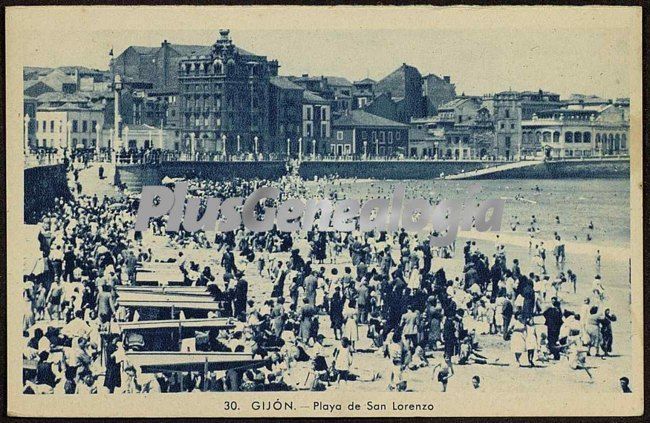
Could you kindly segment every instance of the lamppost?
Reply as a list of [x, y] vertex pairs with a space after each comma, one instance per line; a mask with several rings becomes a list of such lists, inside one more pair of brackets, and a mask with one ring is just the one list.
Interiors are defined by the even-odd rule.
[[227, 138], [225, 134], [222, 134], [222, 156], [225, 161], [226, 155], [226, 146]]
[[195, 133], [191, 132], [193, 133], [190, 133], [190, 138], [189, 155], [190, 161], [193, 161], [194, 160], [195, 140]]
[[120, 137], [120, 126], [121, 120], [119, 107], [120, 97], [120, 92], [122, 88], [122, 82], [120, 74], [116, 74], [114, 78], [114, 131], [113, 154], [113, 163], [117, 163], [117, 151], [121, 148]]
[[239, 155], [241, 151], [240, 136], [241, 135], [237, 135], [236, 140], [237, 138], [237, 152]]
[[367, 140], [364, 140], [363, 143], [364, 152], [363, 155], [364, 160], [368, 159], [367, 158], [367, 144], [368, 144]]
[[99, 163], [100, 159], [100, 153], [101, 131], [101, 127], [98, 122], [95, 126], [95, 131], [97, 136], [96, 139], [96, 143], [95, 147], [96, 153], [96, 159]]
[[163, 148], [163, 120], [161, 119], [160, 127], [159, 132], [159, 147], [162, 152]]
[[312, 141], [312, 159], [315, 159], [316, 155], [316, 141], [314, 138]]
[[298, 138], [298, 160], [300, 161], [302, 158], [302, 137]]
[[[108, 150], [111, 154], [114, 149], [115, 142], [114, 141], [114, 130], [115, 129], [111, 128], [109, 130], [109, 141]], [[113, 158], [114, 161], [114, 156], [112, 156]]]
[[258, 143], [259, 141], [258, 136], [255, 136], [254, 139], [254, 152], [256, 159], [258, 155]]
[[29, 127], [30, 117], [27, 113], [24, 117], [24, 136], [23, 140], [24, 144], [24, 155], [27, 156], [29, 151], [29, 138], [28, 140], [29, 134]]
[[[126, 126], [124, 127], [123, 136], [124, 134], [123, 140], [127, 142], [126, 143], [125, 149], [128, 149], [128, 145], [129, 137], [128, 139], [129, 130], [128, 126]], [[120, 138], [120, 144], [123, 142]], [[128, 158], [128, 153], [127, 156]]]
[[67, 149], [69, 148], [71, 141], [72, 122], [68, 120], [66, 124], [66, 141], [64, 146], [63, 147], [63, 157], [65, 158], [67, 155]]

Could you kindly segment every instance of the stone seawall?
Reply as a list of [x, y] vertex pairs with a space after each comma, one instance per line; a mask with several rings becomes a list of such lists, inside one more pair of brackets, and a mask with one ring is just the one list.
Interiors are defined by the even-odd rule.
[[68, 186], [66, 172], [64, 165], [60, 164], [58, 165], [37, 166], [24, 169], [24, 221], [28, 224], [32, 224], [37, 223], [39, 217], [49, 209], [54, 206], [56, 198], [63, 198], [68, 199], [72, 196]]
[[572, 179], [605, 179], [620, 178], [622, 179], [630, 177], [630, 164], [629, 159], [609, 160], [587, 160], [576, 160], [551, 162], [541, 162], [537, 165], [518, 169], [509, 169], [487, 175], [481, 175], [471, 179]]
[[117, 179], [122, 183], [126, 184], [128, 191], [140, 192], [143, 185], [159, 185], [164, 177], [179, 178], [192, 178], [196, 177], [209, 180], [227, 180], [235, 178], [252, 179], [257, 178], [275, 180], [286, 174], [285, 162], [281, 161], [259, 162], [193, 162], [185, 161], [181, 162], [168, 162], [157, 164], [146, 164], [118, 165], [117, 170]]
[[[504, 162], [448, 161], [450, 162], [433, 161], [307, 161], [300, 164], [299, 175], [303, 178], [309, 180], [335, 174], [343, 178], [410, 180], [428, 180], [440, 178], [441, 174], [452, 175], [484, 168], [496, 166]], [[212, 180], [228, 180], [234, 178], [276, 180], [287, 173], [284, 161], [270, 162], [168, 162], [159, 164], [133, 165], [119, 165], [117, 174], [118, 180], [126, 185], [130, 191], [140, 192], [143, 185], [159, 185], [164, 177], [181, 178], [197, 177]], [[509, 169], [486, 175], [475, 176], [471, 179], [551, 179], [574, 178], [629, 178], [630, 166], [628, 160], [580, 160], [556, 162], [541, 162], [536, 165], [518, 169]]]
[[335, 174], [343, 178], [382, 179], [422, 179], [427, 180], [439, 178], [442, 174], [446, 175], [460, 173], [497, 165], [502, 162], [451, 161], [447, 162], [437, 161], [390, 161], [311, 161], [301, 163], [299, 174], [303, 179], [312, 179], [316, 176], [321, 177]]

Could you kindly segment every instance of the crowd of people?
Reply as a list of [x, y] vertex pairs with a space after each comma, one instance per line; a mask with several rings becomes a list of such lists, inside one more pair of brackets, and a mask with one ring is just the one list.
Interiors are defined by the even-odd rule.
[[[475, 241], [443, 248], [431, 246], [428, 238], [405, 232], [340, 233], [311, 230], [296, 233], [235, 231], [227, 232], [166, 232], [167, 217], [152, 219], [147, 234], [133, 230], [138, 198], [121, 195], [100, 198], [77, 191], [75, 197], [60, 201], [40, 218], [38, 240], [40, 256], [25, 272], [23, 293], [24, 369], [25, 393], [173, 392], [197, 390], [230, 391], [309, 389], [321, 390], [358, 380], [384, 384], [387, 390], [408, 391], [410, 376], [430, 371], [431, 389], [438, 384], [444, 392], [457, 366], [508, 365], [531, 367], [566, 361], [570, 369], [584, 371], [591, 378], [587, 356], [608, 356], [614, 349], [612, 325], [617, 319], [608, 306], [607, 283], [600, 277], [600, 254], [596, 259], [596, 274], [590, 293], [579, 310], [566, 299], [576, 297], [578, 282], [575, 272], [566, 268], [566, 252], [557, 234], [553, 260], [547, 257], [543, 242], [531, 242], [530, 251], [535, 266], [525, 270], [518, 258], [509, 258], [504, 243], [497, 242], [493, 251], [480, 250]], [[220, 372], [179, 372], [145, 373], [128, 361], [126, 352], [137, 344], [106, 335], [110, 322], [152, 318], [122, 306], [115, 287], [135, 284], [138, 267], [150, 262], [164, 262], [181, 273], [185, 286], [205, 286], [221, 306], [219, 311], [197, 317], [230, 317], [244, 325], [236, 331], [214, 330], [196, 339], [196, 350], [246, 352], [265, 361], [261, 368]], [[282, 188], [282, 197], [305, 195], [308, 186], [294, 175], [276, 181], [244, 180], [220, 181], [190, 180], [189, 196], [226, 198], [247, 195], [264, 183]], [[509, 343], [512, 363], [487, 353], [483, 341]], [[153, 239], [177, 254], [172, 257], [157, 256], [151, 244]], [[255, 296], [249, 280], [269, 287], [267, 295]], [[363, 365], [364, 357], [371, 355], [384, 363], [380, 368]], [[459, 261], [461, 271], [452, 276], [448, 264]], [[210, 252], [204, 261], [193, 258], [196, 251]], [[482, 379], [476, 374], [471, 383], [478, 390]], [[320, 181], [320, 187], [336, 181]]]

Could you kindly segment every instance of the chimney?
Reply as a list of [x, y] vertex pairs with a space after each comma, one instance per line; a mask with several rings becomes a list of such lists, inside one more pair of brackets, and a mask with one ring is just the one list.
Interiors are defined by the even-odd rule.
[[443, 76], [443, 80], [447, 83], [450, 83], [450, 76]]

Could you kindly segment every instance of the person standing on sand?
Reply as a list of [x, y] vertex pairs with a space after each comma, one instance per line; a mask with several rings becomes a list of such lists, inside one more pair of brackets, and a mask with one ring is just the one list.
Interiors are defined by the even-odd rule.
[[601, 319], [598, 320], [600, 327], [601, 336], [602, 344], [602, 348], [604, 356], [609, 356], [612, 350], [613, 338], [612, 325], [611, 327], [612, 322], [617, 320], [616, 316], [612, 314], [609, 308], [606, 308], [604, 314]]
[[520, 359], [521, 355], [525, 352], [526, 348], [526, 340], [525, 338], [526, 326], [521, 322], [519, 314], [515, 314], [515, 318], [513, 322], [512, 328], [510, 330], [511, 335], [510, 346], [511, 352], [514, 354], [515, 360], [520, 367], [522, 366]]

